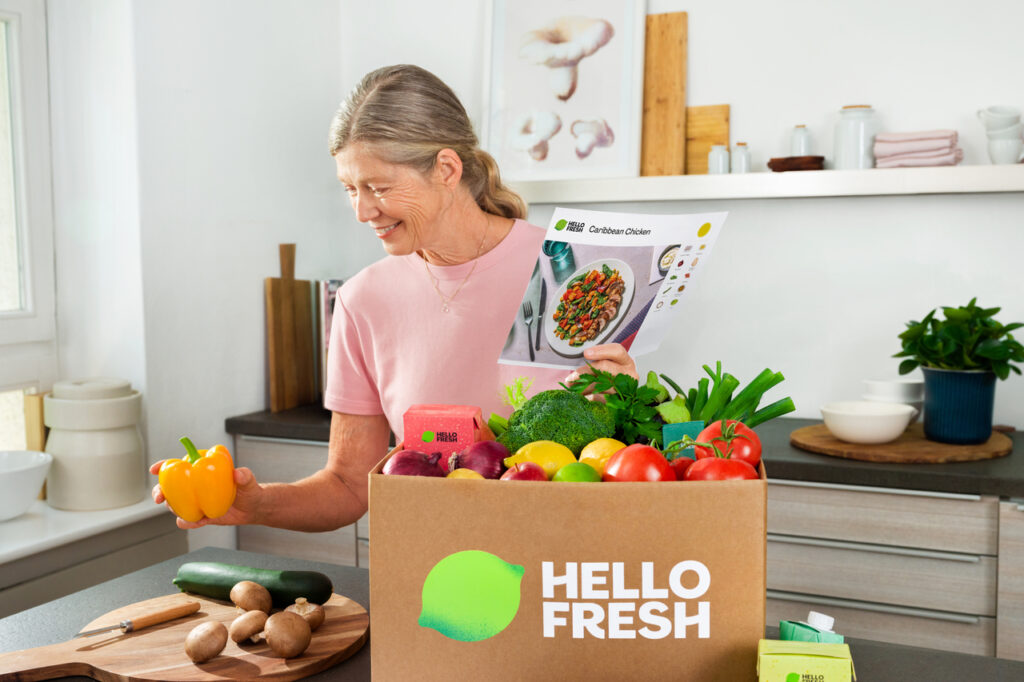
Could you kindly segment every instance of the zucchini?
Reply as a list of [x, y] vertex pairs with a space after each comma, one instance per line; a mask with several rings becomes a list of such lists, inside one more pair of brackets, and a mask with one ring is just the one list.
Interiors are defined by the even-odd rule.
[[258, 583], [269, 590], [275, 607], [283, 608], [294, 603], [297, 598], [304, 597], [310, 602], [323, 605], [331, 598], [333, 587], [329, 577], [319, 572], [295, 570], [273, 570], [233, 565], [215, 562], [188, 562], [180, 566], [173, 582], [181, 591], [223, 600], [230, 601], [230, 591], [236, 583], [246, 580]]

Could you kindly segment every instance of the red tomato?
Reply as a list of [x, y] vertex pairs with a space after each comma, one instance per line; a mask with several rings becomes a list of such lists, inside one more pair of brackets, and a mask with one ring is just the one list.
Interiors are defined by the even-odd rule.
[[688, 468], [685, 474], [685, 481], [734, 480], [759, 479], [759, 473], [750, 465], [743, 461], [718, 457], [707, 457], [698, 460]]
[[676, 476], [676, 480], [683, 481], [687, 470], [695, 461], [695, 460], [685, 456], [680, 456], [675, 459], [670, 461], [670, 464]]
[[[723, 436], [722, 419], [707, 426], [695, 440], [702, 443], [710, 443], [717, 446], [722, 456], [747, 463], [756, 469], [761, 460], [762, 447], [758, 436], [754, 431], [742, 423], [734, 420], [727, 420]], [[693, 446], [697, 459], [717, 456], [712, 448]]]
[[602, 481], [622, 482], [631, 481], [637, 482], [672, 481], [677, 480], [674, 470], [661, 452], [652, 446], [640, 444], [634, 444], [623, 448], [611, 456], [605, 468]]

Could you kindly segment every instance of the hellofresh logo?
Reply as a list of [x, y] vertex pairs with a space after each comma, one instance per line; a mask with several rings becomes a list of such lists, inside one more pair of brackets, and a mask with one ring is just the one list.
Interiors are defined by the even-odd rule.
[[433, 442], [435, 438], [435, 433], [429, 430], [423, 432], [421, 438], [422, 442], [427, 443]]
[[564, 219], [560, 219], [555, 225], [555, 229], [556, 231], [560, 231], [564, 230], [568, 222]]
[[467, 550], [448, 555], [435, 564], [425, 579], [422, 590], [422, 609], [418, 623], [452, 639], [465, 642], [481, 641], [497, 635], [509, 626], [518, 612], [520, 603], [520, 586], [524, 571], [524, 566], [509, 563], [492, 553], [476, 550]]

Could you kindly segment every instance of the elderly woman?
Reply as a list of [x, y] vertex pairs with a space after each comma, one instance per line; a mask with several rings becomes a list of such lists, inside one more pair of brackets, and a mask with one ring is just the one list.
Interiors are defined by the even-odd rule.
[[[237, 496], [233, 508], [221, 518], [177, 523], [182, 529], [212, 524], [257, 524], [307, 531], [331, 530], [354, 522], [367, 511], [368, 472], [386, 453], [390, 429], [401, 440], [404, 410], [416, 403], [465, 404], [480, 406], [485, 414], [501, 410], [500, 388], [525, 370], [496, 362], [544, 239], [545, 230], [527, 223], [524, 201], [502, 184], [494, 158], [480, 148], [465, 110], [451, 89], [434, 75], [416, 66], [398, 65], [368, 73], [343, 104], [330, 126], [329, 149], [357, 219], [375, 232], [388, 256], [359, 272], [339, 289], [332, 325], [324, 406], [332, 411], [328, 460], [320, 472], [294, 483], [258, 483], [248, 468], [236, 469]], [[634, 363], [621, 345], [610, 344], [587, 349], [585, 359], [597, 368], [636, 375]], [[563, 371], [533, 369], [534, 390], [553, 388], [566, 377]], [[158, 485], [152, 493], [156, 503], [164, 501]]]

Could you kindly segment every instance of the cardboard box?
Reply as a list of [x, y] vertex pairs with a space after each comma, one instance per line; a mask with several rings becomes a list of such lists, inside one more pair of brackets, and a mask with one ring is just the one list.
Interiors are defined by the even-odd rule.
[[849, 682], [856, 679], [853, 663], [848, 644], [806, 642], [800, 641], [761, 640], [758, 645], [758, 682]]
[[478, 440], [494, 438], [487, 426], [479, 407], [462, 405], [419, 404], [409, 407], [403, 416], [404, 439], [406, 443], [411, 443], [410, 448], [430, 453], [441, 452], [443, 456], [462, 450]]
[[766, 485], [763, 464], [760, 480], [656, 483], [568, 483], [430, 478], [379, 474], [387, 457], [370, 473], [371, 577], [372, 666], [375, 680], [679, 679], [737, 682], [756, 680], [757, 642], [765, 635]]

